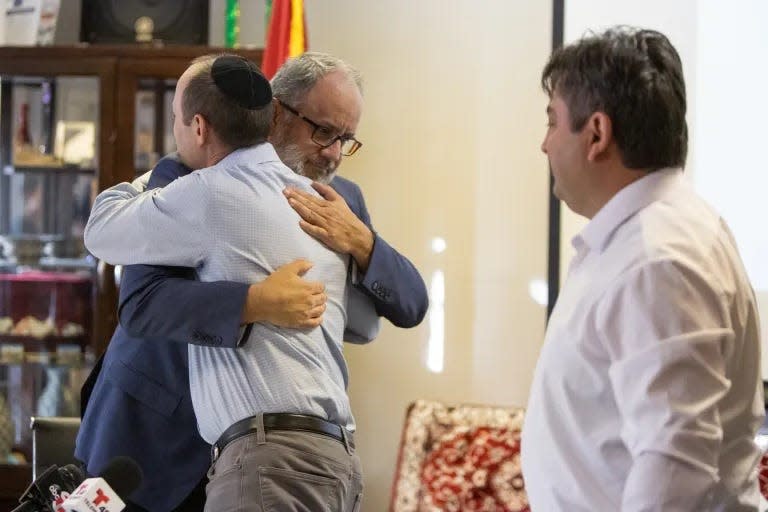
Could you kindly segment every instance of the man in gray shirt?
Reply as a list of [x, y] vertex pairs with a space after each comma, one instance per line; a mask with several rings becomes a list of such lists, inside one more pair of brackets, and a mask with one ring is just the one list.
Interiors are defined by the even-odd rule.
[[352, 450], [354, 425], [347, 394], [347, 368], [340, 348], [345, 327], [357, 333], [360, 340], [374, 339], [379, 319], [369, 300], [357, 300], [347, 278], [351, 268], [351, 256], [334, 252], [301, 230], [298, 215], [285, 200], [283, 189], [290, 187], [313, 194], [310, 180], [294, 173], [280, 161], [272, 146], [265, 142], [272, 117], [272, 94], [268, 83], [253, 64], [238, 57], [228, 56], [196, 60], [179, 80], [173, 103], [174, 133], [180, 158], [188, 167], [203, 169], [175, 181], [165, 188], [141, 194], [143, 184], [120, 184], [97, 197], [85, 234], [87, 248], [96, 256], [114, 264], [152, 264], [196, 267], [200, 280], [259, 281], [286, 262], [303, 257], [315, 264], [306, 277], [324, 281], [327, 298], [322, 326], [306, 329], [287, 329], [265, 323], [253, 324], [240, 347], [235, 350], [189, 345], [190, 382], [193, 404], [202, 438], [214, 445], [214, 461], [209, 472], [206, 510], [226, 510], [233, 504], [270, 504], [284, 510], [353, 510], [362, 490], [360, 462]]

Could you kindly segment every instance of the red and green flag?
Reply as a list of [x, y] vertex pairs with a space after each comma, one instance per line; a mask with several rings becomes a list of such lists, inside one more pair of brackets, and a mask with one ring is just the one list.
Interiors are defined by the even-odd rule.
[[303, 0], [266, 0], [266, 7], [267, 29], [266, 43], [261, 66], [262, 71], [267, 78], [271, 79], [282, 64], [287, 60], [303, 53], [307, 48], [307, 35]]

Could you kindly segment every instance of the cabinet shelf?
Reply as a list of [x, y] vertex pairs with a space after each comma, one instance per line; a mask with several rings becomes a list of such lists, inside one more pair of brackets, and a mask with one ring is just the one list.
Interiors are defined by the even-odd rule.
[[38, 166], [16, 165], [7, 165], [3, 167], [3, 173], [6, 175], [11, 175], [19, 173], [68, 173], [92, 175], [96, 175], [97, 171], [96, 168], [82, 167], [72, 164], [66, 164], [59, 166]]
[[[41, 363], [51, 365], [78, 366], [84, 359], [83, 353], [90, 340], [85, 336], [69, 336], [51, 335], [40, 338], [26, 335], [19, 335], [1, 334], [0, 339], [0, 364]], [[18, 347], [18, 350], [9, 350], [9, 347]], [[66, 351], [61, 349], [66, 347]]]
[[88, 342], [87, 337], [82, 335], [69, 336], [55, 335], [50, 335], [43, 337], [39, 337], [28, 335], [0, 334], [0, 346], [5, 345], [23, 345], [26, 351], [31, 352], [56, 352], [57, 348], [62, 345], [75, 346], [86, 346]]

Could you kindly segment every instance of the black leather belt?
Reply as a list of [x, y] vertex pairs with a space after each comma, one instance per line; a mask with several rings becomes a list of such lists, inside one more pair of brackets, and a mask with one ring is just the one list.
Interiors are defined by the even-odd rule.
[[[264, 413], [263, 418], [264, 432], [275, 431], [302, 431], [315, 433], [327, 436], [336, 440], [343, 444], [348, 444], [350, 448], [354, 449], [353, 434], [341, 426], [316, 416], [284, 413]], [[258, 417], [254, 416], [239, 421], [228, 427], [212, 447], [212, 458], [216, 460], [225, 447], [234, 440], [257, 431], [259, 423]]]

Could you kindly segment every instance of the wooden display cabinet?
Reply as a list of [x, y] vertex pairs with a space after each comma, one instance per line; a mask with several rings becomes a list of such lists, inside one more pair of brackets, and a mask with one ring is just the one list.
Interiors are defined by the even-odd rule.
[[[11, 335], [0, 326], [0, 402], [14, 412], [15, 436], [14, 449], [30, 459], [31, 449], [28, 414], [61, 413], [62, 409], [50, 406], [50, 398], [67, 397], [65, 411], [70, 413], [79, 398], [79, 388], [94, 361], [105, 349], [117, 323], [116, 313], [117, 291], [113, 268], [88, 256], [82, 244], [82, 225], [96, 193], [117, 183], [130, 180], [150, 168], [154, 161], [173, 147], [169, 107], [175, 82], [193, 58], [211, 53], [234, 52], [260, 63], [262, 50], [230, 50], [200, 46], [78, 45], [41, 47], [0, 47], [0, 270], [6, 277], [5, 282], [0, 279], [0, 317], [20, 317], [19, 308], [36, 306], [44, 312], [29, 315], [47, 316], [51, 331], [35, 335]], [[32, 151], [41, 154], [20, 162], [18, 145], [13, 142], [19, 131], [18, 95], [42, 98], [42, 107], [36, 110], [41, 129]], [[11, 509], [32, 478], [29, 463], [6, 463], [0, 453], [0, 509]], [[86, 140], [92, 140], [93, 157], [72, 165], [53, 149], [80, 127]], [[34, 299], [22, 298], [19, 285], [13, 285], [23, 267], [38, 273], [35, 279], [61, 282], [78, 281], [79, 290], [74, 300], [59, 285], [23, 292]], [[60, 126], [60, 109], [91, 101], [98, 110], [87, 124], [75, 118]], [[65, 77], [84, 80], [98, 98], [80, 91], [65, 102], [59, 97]], [[13, 243], [39, 248], [39, 254], [13, 254]], [[26, 225], [18, 218], [41, 204], [39, 215]], [[76, 313], [64, 313], [63, 303], [84, 302]], [[80, 314], [78, 322], [69, 322], [63, 316]], [[4, 425], [0, 409], [0, 437]], [[20, 318], [11, 318], [15, 329]], [[45, 395], [47, 406], [40, 405]], [[62, 386], [51, 391], [52, 384]]]

